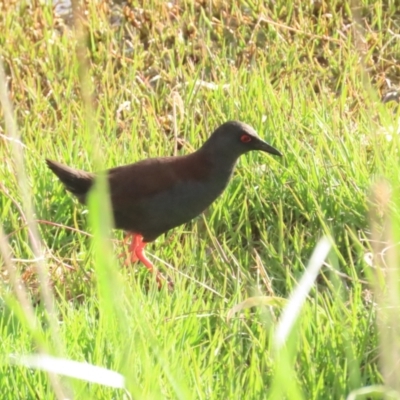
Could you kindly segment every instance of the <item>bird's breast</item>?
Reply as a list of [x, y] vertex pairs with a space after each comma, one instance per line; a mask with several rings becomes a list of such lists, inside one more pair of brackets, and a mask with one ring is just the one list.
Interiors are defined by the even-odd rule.
[[187, 216], [192, 218], [199, 214], [213, 202], [223, 191], [226, 185], [218, 184], [213, 185], [196, 182], [187, 182], [183, 183], [179, 183], [168, 192], [159, 194], [155, 197], [152, 206], [156, 209], [163, 209], [163, 211], [178, 216], [178, 215]]
[[185, 181], [179, 182], [167, 191], [158, 194], [149, 199], [147, 199], [143, 208], [145, 211], [147, 229], [162, 230], [166, 231], [172, 228], [187, 222], [199, 215], [209, 206], [213, 203], [216, 198], [223, 192], [229, 180], [229, 175], [224, 179], [217, 179], [205, 182], [195, 181]]

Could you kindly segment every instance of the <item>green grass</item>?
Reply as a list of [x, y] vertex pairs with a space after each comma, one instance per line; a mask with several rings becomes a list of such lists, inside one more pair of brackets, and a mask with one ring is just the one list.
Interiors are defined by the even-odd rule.
[[[395, 3], [382, 1], [332, 2], [229, 2], [222, 1], [169, 3], [132, 1], [124, 8], [91, 1], [83, 20], [85, 39], [63, 24], [47, 6], [10, 5], [0, 16], [0, 52], [8, 79], [9, 96], [24, 149], [25, 172], [32, 200], [53, 299], [42, 299], [35, 261], [26, 223], [28, 195], [19, 188], [16, 176], [17, 164], [5, 124], [0, 126], [0, 217], [18, 274], [26, 286], [35, 320], [29, 320], [29, 309], [15, 296], [9, 270], [2, 266], [0, 348], [4, 358], [0, 366], [1, 399], [58, 398], [47, 374], [10, 363], [9, 354], [31, 354], [39, 351], [120, 371], [126, 378], [128, 392], [136, 399], [344, 399], [354, 390], [379, 384], [400, 391], [396, 372], [387, 372], [397, 361], [385, 359], [385, 345], [394, 356], [399, 350], [396, 317], [384, 320], [386, 306], [397, 307], [398, 303], [385, 297], [376, 287], [375, 271], [363, 259], [373, 246], [369, 240], [386, 240], [377, 253], [396, 240], [387, 234], [389, 214], [377, 188], [378, 207], [370, 213], [378, 224], [372, 237], [368, 215], [370, 186], [384, 176], [396, 189], [400, 175], [397, 135], [388, 141], [386, 135], [398, 123], [391, 104], [381, 105], [379, 96], [398, 81], [399, 42], [392, 32], [397, 32], [398, 12]], [[94, 170], [133, 162], [147, 157], [172, 155], [177, 144], [182, 155], [201, 145], [215, 127], [232, 118], [251, 124], [264, 138], [285, 155], [281, 160], [264, 154], [243, 155], [232, 180], [222, 197], [200, 218], [161, 237], [147, 248], [158, 268], [174, 279], [175, 291], [160, 290], [141, 264], [124, 269], [117, 257], [122, 247], [120, 232], [109, 233], [104, 204], [94, 198], [88, 212], [69, 195], [43, 162], [46, 157], [83, 169]], [[299, 282], [318, 240], [326, 234], [334, 239], [333, 249], [305, 303], [285, 348], [278, 353], [274, 347], [274, 333], [284, 305], [252, 307], [227, 318], [232, 307], [253, 296], [288, 298]], [[123, 391], [64, 377], [60, 387], [76, 399], [124, 399]], [[392, 340], [384, 342], [386, 326], [393, 326]], [[394, 203], [394, 235], [397, 239], [397, 210]], [[396, 253], [388, 264], [397, 268]], [[372, 393], [357, 398], [383, 398]], [[200, 79], [214, 86], [199, 85]], [[7, 113], [1, 108], [2, 122]]]

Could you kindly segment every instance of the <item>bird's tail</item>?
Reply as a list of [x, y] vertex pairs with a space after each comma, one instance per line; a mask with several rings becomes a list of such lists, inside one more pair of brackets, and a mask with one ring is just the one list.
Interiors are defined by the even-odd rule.
[[94, 179], [94, 175], [90, 173], [83, 171], [74, 169], [52, 160], [46, 159], [46, 162], [48, 166], [64, 185], [66, 189], [75, 195], [81, 203], [85, 203], [86, 196], [90, 189], [93, 183]]

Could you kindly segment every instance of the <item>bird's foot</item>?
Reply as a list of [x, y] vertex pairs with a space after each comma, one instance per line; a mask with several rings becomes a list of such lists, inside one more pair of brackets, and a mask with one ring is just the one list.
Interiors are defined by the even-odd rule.
[[160, 290], [166, 281], [168, 286], [171, 291], [174, 287], [173, 281], [169, 277], [165, 277], [155, 268], [153, 264], [147, 257], [144, 251], [146, 244], [143, 240], [143, 236], [139, 234], [131, 233], [123, 240], [125, 244], [132, 235], [132, 240], [129, 246], [130, 257], [125, 260], [125, 265], [129, 265], [134, 262], [141, 261], [146, 267], [150, 272], [155, 273], [158, 286]]
[[158, 285], [158, 289], [161, 290], [166, 281], [169, 290], [173, 290], [174, 288], [174, 284], [170, 277], [166, 277], [158, 271], [155, 271], [157, 284]]

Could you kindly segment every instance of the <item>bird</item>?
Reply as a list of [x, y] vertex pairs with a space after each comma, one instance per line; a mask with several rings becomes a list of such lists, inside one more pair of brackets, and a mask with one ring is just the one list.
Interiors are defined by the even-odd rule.
[[[164, 279], [147, 257], [144, 250], [147, 243], [152, 242], [161, 235], [176, 227], [188, 222], [202, 213], [222, 194], [230, 179], [240, 156], [251, 151], [260, 151], [282, 157], [282, 153], [260, 138], [256, 131], [248, 124], [238, 121], [228, 121], [217, 127], [199, 149], [187, 155], [161, 157], [144, 159], [135, 163], [116, 167], [105, 171], [108, 181], [114, 227], [127, 232], [127, 239], [132, 239], [129, 248], [131, 262], [140, 261], [152, 272], [156, 273], [157, 282], [161, 285]], [[67, 190], [77, 197], [80, 203], [85, 204], [88, 194], [96, 179], [96, 174], [76, 169], [46, 158], [47, 165], [63, 184]], [[173, 286], [170, 280], [168, 285]]]

